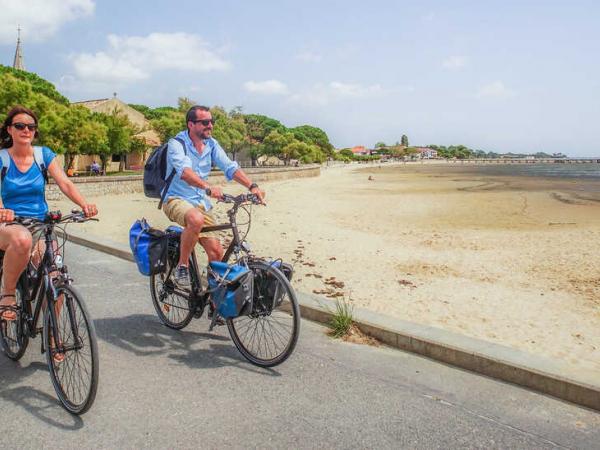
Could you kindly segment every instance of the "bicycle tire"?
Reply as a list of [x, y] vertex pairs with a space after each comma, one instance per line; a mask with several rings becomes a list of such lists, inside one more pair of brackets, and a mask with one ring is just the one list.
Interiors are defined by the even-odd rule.
[[[13, 361], [17, 361], [21, 359], [27, 349], [29, 341], [29, 336], [25, 319], [22, 313], [23, 309], [23, 299], [26, 298], [26, 291], [19, 279], [15, 293], [17, 306], [21, 308], [17, 315], [16, 321], [0, 321], [0, 338], [1, 346], [6, 356]], [[0, 267], [0, 286], [2, 282], [2, 270]]]
[[[295, 292], [289, 281], [281, 271], [264, 261], [255, 260], [249, 262], [248, 267], [254, 274], [254, 286], [252, 310], [249, 315], [244, 315], [234, 318], [228, 318], [226, 321], [230, 335], [237, 348], [248, 361], [255, 365], [263, 367], [272, 367], [282, 363], [292, 354], [297, 343], [300, 327], [300, 310]], [[269, 332], [271, 336], [270, 343], [268, 337]]]
[[[52, 339], [52, 328], [48, 307], [45, 314], [44, 327], [44, 340], [46, 352], [46, 357], [52, 382], [56, 393], [63, 407], [72, 414], [80, 415], [89, 410], [95, 400], [99, 379], [99, 361], [96, 334], [94, 324], [80, 295], [73, 287], [66, 285], [57, 287], [57, 299], [60, 295], [64, 296], [63, 304], [57, 316], [58, 331], [62, 345], [68, 347], [81, 344], [81, 348], [72, 348], [62, 353], [64, 360], [60, 362], [55, 361], [55, 352], [51, 345]], [[75, 329], [78, 336], [74, 336], [71, 317], [75, 319]]]
[[[195, 310], [190, 300], [191, 289], [187, 296], [179, 295], [176, 291], [176, 286], [174, 280], [174, 270], [170, 270], [177, 260], [179, 255], [172, 255], [168, 260], [166, 268], [164, 272], [150, 276], [150, 288], [153, 305], [160, 321], [166, 326], [172, 329], [180, 330], [186, 327], [190, 322], [194, 316]], [[191, 257], [190, 259], [189, 266], [190, 274], [195, 280], [196, 267]], [[165, 276], [170, 273], [168, 280]]]

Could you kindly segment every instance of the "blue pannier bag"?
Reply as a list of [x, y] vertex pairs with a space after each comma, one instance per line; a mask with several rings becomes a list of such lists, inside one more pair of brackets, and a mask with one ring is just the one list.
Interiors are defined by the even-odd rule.
[[208, 283], [216, 309], [219, 315], [224, 318], [232, 318], [249, 313], [252, 308], [253, 282], [253, 277], [252, 273], [248, 268], [236, 264], [232, 265], [222, 262], [210, 262], [208, 273]]
[[167, 258], [168, 237], [165, 232], [151, 227], [145, 219], [140, 219], [135, 222], [130, 229], [129, 237], [131, 250], [140, 273], [147, 276], [163, 272], [166, 268]]

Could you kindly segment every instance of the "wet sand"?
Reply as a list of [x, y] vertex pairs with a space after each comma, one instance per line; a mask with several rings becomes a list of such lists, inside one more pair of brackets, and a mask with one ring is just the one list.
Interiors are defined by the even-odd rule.
[[[255, 253], [294, 262], [296, 289], [330, 297], [343, 296], [360, 306], [394, 317], [446, 329], [553, 358], [559, 358], [575, 366], [600, 371], [600, 185], [599, 181], [482, 175], [476, 168], [443, 165], [363, 167], [355, 166], [324, 170], [320, 177], [265, 183], [269, 207], [254, 207], [251, 231], [248, 238]], [[154, 226], [163, 227], [169, 223], [154, 201], [139, 194], [95, 197], [101, 213], [101, 223], [82, 225], [91, 234], [101, 234], [120, 242], [128, 242], [128, 229], [135, 219], [144, 215]], [[226, 192], [241, 192], [241, 187], [229, 183]], [[52, 205], [68, 210], [68, 202], [56, 202]]]

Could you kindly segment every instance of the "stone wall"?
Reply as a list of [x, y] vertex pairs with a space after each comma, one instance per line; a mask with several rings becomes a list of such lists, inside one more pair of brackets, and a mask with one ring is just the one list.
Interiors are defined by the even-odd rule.
[[[143, 175], [130, 176], [86, 177], [81, 177], [71, 178], [83, 195], [87, 197], [98, 196], [109, 194], [121, 194], [143, 192]], [[313, 177], [320, 175], [321, 166], [317, 165], [308, 165], [310, 166], [271, 168], [245, 168], [244, 170], [249, 176], [253, 182], [260, 183], [266, 181], [294, 178]], [[51, 179], [51, 181], [46, 190], [46, 198], [49, 200], [57, 200], [61, 199], [63, 195]], [[223, 173], [219, 172], [213, 172], [209, 177], [209, 182], [215, 184], [221, 185], [226, 183]]]

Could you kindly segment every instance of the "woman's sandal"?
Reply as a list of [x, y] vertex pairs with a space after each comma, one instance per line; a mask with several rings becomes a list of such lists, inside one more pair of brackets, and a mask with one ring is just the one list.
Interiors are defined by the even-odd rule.
[[8, 322], [17, 320], [17, 314], [19, 309], [16, 303], [16, 298], [15, 294], [2, 294], [0, 297], [0, 301], [7, 297], [11, 297], [15, 298], [15, 302], [9, 305], [5, 304], [5, 305], [0, 304], [0, 319]]
[[56, 346], [55, 348], [53, 341], [54, 341], [52, 338], [52, 343], [50, 347], [50, 351], [52, 355], [53, 360], [55, 364], [59, 364], [63, 362], [65, 359], [65, 353], [63, 352], [56, 352]]

